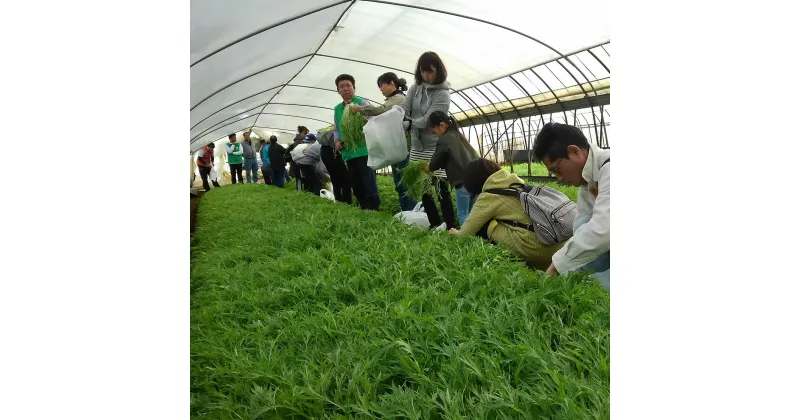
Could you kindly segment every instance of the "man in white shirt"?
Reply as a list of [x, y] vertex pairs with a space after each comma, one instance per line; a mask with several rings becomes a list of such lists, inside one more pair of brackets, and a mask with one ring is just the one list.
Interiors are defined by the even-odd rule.
[[553, 276], [579, 270], [590, 272], [603, 288], [610, 289], [610, 151], [590, 143], [579, 128], [568, 125], [548, 122], [541, 130], [534, 141], [533, 152], [535, 158], [546, 166], [551, 174], [555, 175], [559, 183], [578, 187], [578, 214], [575, 221], [573, 235], [560, 250], [554, 254], [546, 275]]

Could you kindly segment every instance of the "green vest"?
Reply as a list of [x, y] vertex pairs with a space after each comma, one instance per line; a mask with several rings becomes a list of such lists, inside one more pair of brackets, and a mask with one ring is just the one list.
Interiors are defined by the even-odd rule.
[[[345, 147], [341, 151], [342, 158], [345, 162], [351, 159], [366, 156], [368, 155], [366, 146], [355, 149], [349, 149]], [[341, 126], [341, 121], [344, 110], [344, 105], [340, 102], [334, 109], [334, 121], [337, 128]], [[363, 97], [355, 96], [352, 102], [358, 105], [362, 105]], [[364, 135], [362, 131], [361, 136], [363, 141]], [[339, 131], [340, 136], [343, 134]], [[341, 137], [340, 140], [344, 141]]]
[[[243, 163], [243, 159], [242, 155], [236, 155], [229, 153], [228, 154], [228, 163], [231, 164], [239, 164]], [[234, 147], [234, 152], [239, 151], [240, 151], [241, 147], [240, 143], [236, 143]], [[232, 145], [232, 143], [228, 143], [227, 142], [226, 147], [228, 147]]]

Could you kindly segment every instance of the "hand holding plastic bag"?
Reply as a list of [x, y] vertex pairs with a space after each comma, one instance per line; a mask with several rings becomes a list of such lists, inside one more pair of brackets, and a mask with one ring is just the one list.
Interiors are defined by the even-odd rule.
[[408, 153], [403, 122], [405, 111], [397, 105], [390, 110], [369, 120], [363, 129], [365, 136], [368, 153], [368, 160], [367, 165], [373, 169], [381, 169], [402, 161], [407, 157]]

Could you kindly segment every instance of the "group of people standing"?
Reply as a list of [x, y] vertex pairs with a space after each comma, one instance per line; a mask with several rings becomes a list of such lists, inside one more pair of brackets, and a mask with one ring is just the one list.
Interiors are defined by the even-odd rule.
[[[414, 83], [409, 90], [405, 80], [390, 72], [377, 77], [377, 85], [385, 100], [384, 104], [373, 104], [356, 94], [356, 82], [352, 75], [341, 74], [334, 81], [342, 101], [335, 106], [333, 129], [314, 136], [301, 126], [293, 144], [288, 149], [277, 143], [275, 135], [258, 151], [252, 144], [247, 130], [242, 145], [235, 144], [235, 134], [226, 146], [233, 179], [242, 182], [242, 166], [246, 169], [248, 182], [258, 182], [256, 153], [261, 152], [263, 175], [280, 188], [289, 177], [285, 167], [289, 160], [292, 172], [304, 190], [319, 195], [321, 184], [316, 166], [321, 161], [326, 168], [336, 201], [350, 204], [354, 194], [362, 210], [378, 210], [381, 203], [375, 170], [367, 166], [368, 152], [362, 130], [360, 139], [346, 139], [341, 129], [344, 112], [361, 113], [368, 120], [397, 106], [402, 108], [409, 152], [407, 158], [391, 166], [396, 191], [403, 211], [412, 210], [417, 205], [400, 182], [403, 169], [411, 162], [426, 162], [425, 171], [436, 176], [438, 197], [428, 194], [423, 195], [422, 204], [431, 228], [445, 227], [451, 234], [466, 236], [476, 235], [505, 248], [524, 260], [533, 268], [545, 271], [550, 276], [579, 270], [593, 273], [603, 287], [609, 288], [610, 260], [610, 152], [590, 143], [578, 127], [548, 122], [534, 140], [533, 154], [560, 182], [578, 187], [578, 213], [571, 238], [561, 243], [547, 245], [540, 243], [531, 231], [530, 220], [518, 197], [486, 192], [512, 188], [525, 183], [517, 175], [507, 172], [494, 162], [480, 158], [448, 112], [450, 105], [450, 86], [445, 65], [435, 52], [424, 52], [415, 66]], [[456, 210], [451, 199], [451, 188], [455, 189]], [[359, 147], [345, 147], [345, 143], [364, 145]], [[291, 153], [306, 143], [301, 152]], [[437, 200], [441, 210], [441, 217], [436, 205]]]
[[[352, 75], [342, 74], [336, 78], [335, 85], [342, 100], [334, 109], [333, 145], [326, 152], [333, 166], [338, 166], [338, 170], [333, 170], [326, 161], [336, 193], [337, 183], [333, 173], [347, 173], [347, 177], [340, 177], [339, 190], [348, 187], [343, 183], [348, 182], [363, 209], [376, 210], [381, 206], [375, 171], [367, 166], [367, 147], [344, 148], [345, 140], [361, 144], [366, 143], [342, 138], [341, 123], [344, 112], [362, 113], [367, 120], [398, 106], [404, 110], [404, 128], [407, 134], [407, 145], [409, 153], [406, 159], [391, 166], [394, 183], [402, 211], [412, 210], [418, 203], [406, 195], [406, 188], [401, 184], [402, 170], [411, 162], [423, 161], [429, 164], [428, 169], [437, 176], [438, 198], [428, 194], [422, 196], [422, 203], [432, 228], [442, 225], [448, 229], [456, 227], [456, 219], [450, 194], [450, 186], [456, 188], [459, 222], [463, 224], [473, 201], [465, 194], [460, 179], [461, 168], [466, 162], [465, 156], [476, 158], [478, 154], [454, 126], [454, 121], [448, 115], [450, 104], [450, 85], [447, 81], [447, 69], [436, 52], [426, 52], [419, 57], [415, 67], [414, 84], [409, 88], [406, 81], [390, 71], [377, 77], [377, 86], [385, 100], [383, 104], [373, 104], [356, 94], [356, 82]], [[343, 194], [340, 201], [348, 202], [347, 195]], [[435, 199], [439, 202], [442, 212], [440, 216]], [[452, 142], [452, 137], [459, 141]]]

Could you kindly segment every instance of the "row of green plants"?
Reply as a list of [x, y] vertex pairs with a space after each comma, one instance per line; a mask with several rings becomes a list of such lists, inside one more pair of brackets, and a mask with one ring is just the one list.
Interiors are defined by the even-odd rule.
[[585, 275], [551, 278], [530, 270], [504, 250], [476, 238], [462, 238], [407, 226], [390, 217], [397, 200], [390, 177], [380, 177], [384, 211], [369, 212], [300, 192], [250, 184], [213, 189], [200, 201], [191, 251], [191, 368], [190, 408], [192, 418], [227, 419], [335, 419], [358, 418], [461, 419], [609, 419], [609, 294]]

